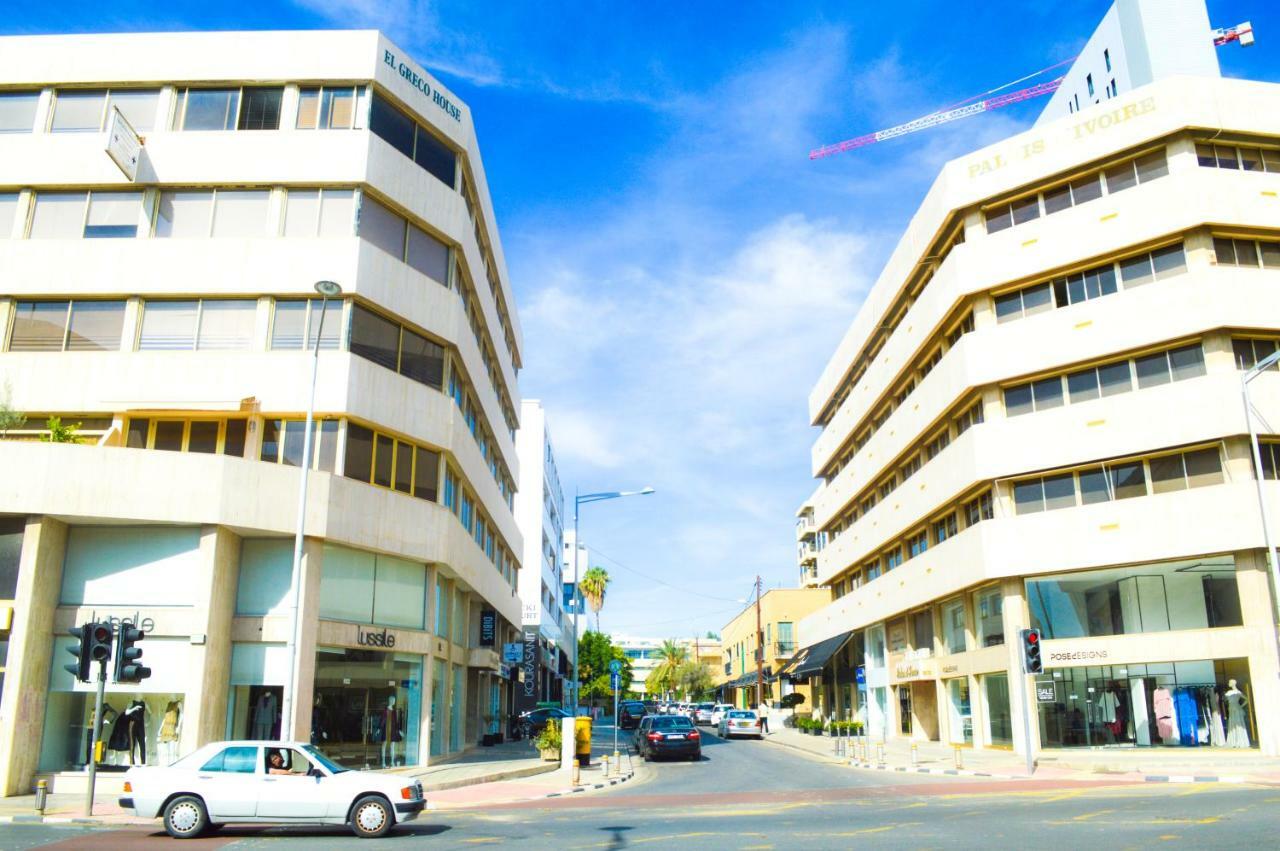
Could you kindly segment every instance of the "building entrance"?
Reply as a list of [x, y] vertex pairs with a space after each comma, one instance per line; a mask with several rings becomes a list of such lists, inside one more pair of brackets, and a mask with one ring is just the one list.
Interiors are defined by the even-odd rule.
[[311, 739], [326, 755], [345, 766], [361, 768], [413, 765], [418, 763], [418, 730], [421, 713], [421, 659], [417, 657], [366, 650], [321, 648], [317, 654]]

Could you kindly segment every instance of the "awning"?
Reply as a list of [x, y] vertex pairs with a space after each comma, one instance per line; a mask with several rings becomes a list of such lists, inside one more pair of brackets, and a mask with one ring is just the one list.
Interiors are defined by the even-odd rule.
[[779, 675], [794, 679], [804, 679], [821, 672], [830, 659], [840, 651], [855, 632], [851, 630], [806, 647], [798, 651], [786, 668], [779, 672]]

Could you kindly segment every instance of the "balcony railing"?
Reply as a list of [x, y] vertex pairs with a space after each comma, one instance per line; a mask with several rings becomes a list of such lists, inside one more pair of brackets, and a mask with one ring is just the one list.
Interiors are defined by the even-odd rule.
[[793, 655], [796, 651], [797, 647], [795, 641], [775, 641], [772, 647], [772, 658], [787, 658]]

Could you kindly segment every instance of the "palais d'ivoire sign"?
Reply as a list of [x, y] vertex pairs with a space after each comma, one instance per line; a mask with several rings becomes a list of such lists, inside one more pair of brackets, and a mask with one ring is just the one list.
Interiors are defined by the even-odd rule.
[[461, 116], [460, 109], [455, 105], [438, 89], [433, 89], [429, 82], [406, 62], [397, 60], [395, 55], [390, 51], [384, 49], [384, 63], [393, 68], [411, 85], [429, 98], [432, 102], [455, 120], [460, 122]]

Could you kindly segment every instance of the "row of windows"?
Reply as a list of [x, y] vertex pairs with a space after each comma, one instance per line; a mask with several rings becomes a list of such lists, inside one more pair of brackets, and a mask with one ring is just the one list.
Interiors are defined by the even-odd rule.
[[1214, 237], [1214, 245], [1216, 262], [1221, 265], [1229, 265], [1256, 268], [1280, 269], [1280, 242], [1218, 237]]
[[916, 557], [962, 531], [994, 517], [994, 501], [991, 491], [985, 492], [950, 506], [921, 527], [908, 533], [870, 560], [842, 575], [832, 583], [833, 596], [837, 598], [851, 592], [902, 565], [905, 561]]
[[1196, 152], [1199, 165], [1203, 167], [1260, 172], [1280, 173], [1280, 149], [1249, 147], [1240, 147], [1232, 145], [1196, 143]]
[[[254, 299], [198, 299], [190, 300], [145, 300], [136, 346], [139, 351], [251, 350], [255, 339], [258, 302]], [[121, 300], [16, 301], [7, 348], [14, 352], [118, 351], [122, 348], [126, 302]], [[362, 306], [352, 304], [347, 337], [348, 351], [439, 391], [445, 390], [445, 347]], [[321, 349], [339, 349], [343, 343], [342, 304], [330, 305], [322, 332], [318, 299], [276, 300], [270, 338], [271, 349], [297, 350], [315, 344], [317, 334], [322, 334]], [[455, 359], [450, 370], [449, 393], [456, 401], [507, 504], [514, 499], [514, 484], [499, 456], [491, 431], [483, 424], [474, 393]]]
[[1151, 457], [1108, 462], [1097, 466], [1016, 481], [1013, 486], [1015, 512], [1019, 515], [1144, 496], [1218, 484], [1225, 481], [1219, 448], [1212, 447]]
[[1139, 390], [1204, 375], [1206, 371], [1202, 345], [1196, 344], [1180, 347], [1006, 387], [1003, 392], [1006, 414], [1011, 417], [1063, 406], [1069, 397], [1071, 405], [1131, 391], [1136, 380]]
[[972, 332], [975, 328], [973, 313], [969, 311], [949, 328], [941, 340], [925, 354], [916, 359], [903, 378], [889, 391], [889, 398], [883, 405], [869, 413], [851, 430], [852, 436], [839, 455], [823, 474], [827, 482], [832, 481], [852, 460], [870, 440], [896, 409], [906, 402], [910, 395], [964, 335]]
[[1116, 193], [1167, 175], [1168, 166], [1164, 148], [1152, 153], [1100, 169], [1032, 195], [1025, 196], [987, 208], [984, 212], [987, 233], [994, 233], [1049, 215]]
[[1012, 321], [1118, 292], [1117, 279], [1128, 289], [1182, 273], [1187, 268], [1183, 244], [1179, 243], [1100, 265], [1086, 271], [1056, 278], [996, 296], [995, 309], [998, 322]]

